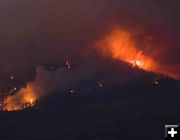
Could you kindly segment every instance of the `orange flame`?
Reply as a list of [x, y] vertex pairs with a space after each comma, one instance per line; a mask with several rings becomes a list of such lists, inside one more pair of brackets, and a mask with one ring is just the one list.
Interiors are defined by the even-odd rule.
[[[149, 55], [154, 53], [155, 52], [151, 52], [147, 54], [144, 53], [143, 50], [139, 49], [137, 43], [133, 37], [133, 33], [128, 32], [123, 30], [114, 30], [111, 34], [101, 41], [96, 44], [96, 47], [98, 47], [98, 49], [103, 55], [112, 57], [115, 59], [123, 61], [128, 63], [132, 65], [133, 69], [135, 67], [137, 67], [146, 71], [147, 71], [164, 74], [164, 75], [168, 75], [174, 78], [176, 78], [172, 71], [166, 70], [162, 68], [163, 66], [151, 55]], [[144, 48], [147, 46], [143, 47]]]
[[144, 55], [142, 50], [138, 50], [136, 47], [135, 41], [132, 39], [132, 35], [130, 33], [123, 31], [117, 30], [119, 31], [114, 31], [110, 36], [106, 38], [104, 42], [103, 41], [104, 49], [100, 51], [102, 52], [106, 55], [110, 53], [111, 56], [116, 59], [124, 61], [131, 64], [133, 68], [134, 67], [138, 67], [145, 70], [152, 71], [155, 69], [156, 65], [156, 64], [153, 59], [152, 59], [149, 57]]
[[26, 108], [29, 108], [35, 106], [36, 104], [37, 97], [36, 96], [35, 91], [31, 85], [32, 84], [28, 84], [26, 88], [22, 88], [19, 92], [12, 96], [8, 96], [4, 104], [4, 106], [3, 110], [7, 111], [11, 111], [22, 110]]

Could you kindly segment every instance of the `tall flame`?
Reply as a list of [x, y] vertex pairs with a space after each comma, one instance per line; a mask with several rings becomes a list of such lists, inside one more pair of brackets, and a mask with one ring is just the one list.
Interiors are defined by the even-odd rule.
[[156, 65], [156, 64], [153, 59], [152, 59], [149, 57], [144, 55], [142, 50], [138, 50], [136, 47], [135, 41], [132, 39], [132, 35], [128, 32], [120, 30], [119, 30], [112, 32], [112, 35], [108, 36], [103, 43], [104, 47], [101, 51], [104, 54], [110, 54], [113, 58], [124, 61], [131, 64], [134, 67], [138, 67], [142, 69], [152, 71], [155, 69]]
[[[115, 59], [123, 61], [128, 63], [132, 65], [132, 67], [137, 67], [146, 71], [147, 71], [164, 74], [164, 75], [168, 75], [174, 78], [176, 78], [174, 74], [170, 71], [162, 68], [163, 66], [157, 60], [157, 58], [152, 57], [154, 52], [145, 53], [142, 49], [139, 49], [139, 48], [136, 41], [133, 37], [133, 33], [119, 29], [117, 30], [115, 30], [108, 36], [101, 41], [99, 41], [96, 45], [96, 46], [98, 49], [103, 55], [112, 57]], [[145, 48], [146, 46], [142, 47]]]
[[9, 111], [24, 110], [23, 109], [35, 106], [36, 104], [37, 96], [36, 98], [35, 90], [34, 90], [32, 85], [30, 84], [28, 84], [26, 88], [22, 88], [19, 92], [12, 96], [8, 96], [4, 103], [3, 111], [4, 110]]

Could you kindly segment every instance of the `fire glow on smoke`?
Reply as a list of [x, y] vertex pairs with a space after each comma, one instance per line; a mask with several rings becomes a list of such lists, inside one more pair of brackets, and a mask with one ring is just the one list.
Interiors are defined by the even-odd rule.
[[26, 108], [29, 108], [35, 106], [36, 104], [37, 97], [35, 92], [31, 84], [28, 84], [27, 87], [21, 89], [19, 92], [12, 96], [8, 96], [4, 102], [4, 105], [3, 110], [7, 111], [11, 111], [22, 110]]
[[[105, 56], [109, 56], [115, 59], [123, 61], [130, 64], [134, 69], [134, 67], [142, 69], [146, 71], [157, 73], [159, 73], [167, 76], [167, 75], [176, 79], [176, 76], [170, 70], [166, 69], [163, 68], [162, 63], [161, 65], [159, 61], [158, 63], [158, 58], [157, 58], [150, 54], [158, 54], [158, 46], [156, 46], [157, 50], [149, 48], [151, 49], [148, 50], [153, 50], [147, 54], [147, 52], [145, 53], [142, 48], [141, 50], [138, 46], [138, 44], [136, 41], [133, 37], [133, 33], [119, 29], [116, 30], [115, 30], [108, 36], [107, 36], [102, 40], [98, 42], [97, 41], [96, 47], [97, 47], [99, 52]], [[143, 48], [147, 48], [147, 46], [143, 46]]]
[[[106, 37], [101, 41], [99, 41], [96, 45], [97, 48], [99, 52], [105, 56], [111, 57], [111, 58], [123, 61], [130, 64], [133, 68], [137, 68], [142, 69], [146, 71], [158, 73], [176, 78], [176, 75], [171, 71], [167, 69], [163, 69], [163, 68], [162, 64], [158, 61], [157, 62], [158, 58], [154, 57], [152, 54], [154, 50], [153, 48], [152, 52], [147, 53], [147, 51], [145, 51], [139, 47], [138, 48], [138, 43], [137, 43], [135, 38], [133, 38], [133, 33], [128, 32], [128, 31], [121, 30], [117, 29], [119, 30], [114, 30], [110, 35]], [[37, 88], [35, 87], [39, 85], [38, 83], [29, 82], [26, 87], [21, 89], [14, 95], [7, 96], [7, 97], [4, 101], [2, 110], [9, 111], [23, 110], [23, 109], [32, 107], [36, 106], [36, 104], [40, 96]], [[71, 65], [70, 65], [69, 61], [66, 61], [66, 65], [69, 70], [71, 69]], [[100, 81], [97, 83], [100, 88], [104, 87], [103, 86], [103, 82]], [[11, 92], [10, 90], [10, 94], [17, 90], [16, 86]], [[75, 91], [71, 89], [70, 92], [71, 94], [75, 92]], [[159, 85], [158, 81], [154, 81], [156, 82], [153, 84]], [[14, 79], [13, 75], [10, 79], [12, 80]], [[53, 65], [50, 69], [54, 69]], [[146, 46], [142, 47], [146, 49]]]

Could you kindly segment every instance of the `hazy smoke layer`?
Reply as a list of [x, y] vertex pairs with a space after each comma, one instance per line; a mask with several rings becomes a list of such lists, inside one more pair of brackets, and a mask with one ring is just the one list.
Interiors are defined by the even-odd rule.
[[[178, 38], [179, 30], [179, 22], [180, 20], [178, 15], [179, 11], [178, 2], [165, 0], [161, 1], [151, 0], [152, 1], [144, 0], [119, 0], [121, 1], [113, 0], [112, 1], [106, 0], [60, 0], [33, 0], [29, 1], [17, 0], [4, 0], [0, 4], [1, 8], [0, 16], [1, 20], [0, 25], [1, 32], [0, 33], [0, 73], [3, 75], [14, 73], [18, 73], [19, 77], [31, 72], [39, 65], [56, 64], [61, 64], [68, 58], [73, 58], [74, 61], [78, 62], [80, 57], [75, 57], [83, 54], [87, 47], [91, 47], [94, 41], [106, 35], [106, 33], [114, 29], [114, 27], [119, 26], [124, 29], [132, 32], [137, 31], [143, 31], [146, 37], [147, 36], [154, 41], [153, 42], [157, 44], [155, 50], [164, 49], [163, 54], [157, 59], [164, 64], [162, 68], [170, 67], [179, 76], [179, 51], [179, 42]], [[141, 37], [137, 36], [136, 37], [140, 42]], [[66, 78], [66, 74], [61, 70], [64, 75]], [[56, 80], [56, 76], [54, 76], [54, 80]]]

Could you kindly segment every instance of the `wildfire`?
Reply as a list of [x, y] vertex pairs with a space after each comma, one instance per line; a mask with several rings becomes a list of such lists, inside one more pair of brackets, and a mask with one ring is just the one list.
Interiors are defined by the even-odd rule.
[[23, 109], [32, 107], [36, 105], [36, 102], [37, 98], [35, 92], [33, 88], [29, 83], [26, 88], [22, 88], [19, 92], [12, 96], [8, 96], [6, 100], [4, 102], [3, 109], [1, 110], [10, 111], [23, 110]]
[[[164, 74], [164, 75], [168, 75], [174, 78], [176, 78], [173, 72], [163, 68], [165, 66], [156, 61], [159, 59], [155, 57], [151, 54], [157, 54], [157, 51], [154, 49], [150, 48], [151, 49], [147, 48], [150, 50], [152, 49], [152, 52], [148, 51], [148, 55], [146, 50], [146, 52], [145, 52], [139, 47], [133, 35], [133, 33], [126, 31], [118, 29], [119, 30], [115, 30], [108, 36], [101, 41], [97, 42], [96, 46], [100, 52], [102, 54], [105, 56], [109, 56], [115, 59], [123, 61], [128, 63], [131, 64], [132, 68], [136, 67], [144, 70], [147, 71]], [[144, 49], [146, 49], [146, 46], [143, 46]]]
[[147, 56], [145, 56], [142, 50], [138, 50], [136, 47], [136, 44], [132, 37], [133, 36], [129, 33], [124, 31], [115, 31], [110, 36], [106, 38], [104, 44], [103, 43], [105, 49], [104, 50], [100, 50], [105, 54], [106, 54], [110, 52], [110, 54], [113, 58], [121, 60], [131, 64], [133, 68], [134, 67], [137, 67], [148, 71], [152, 71], [156, 68], [156, 64], [154, 61], [154, 60]]

